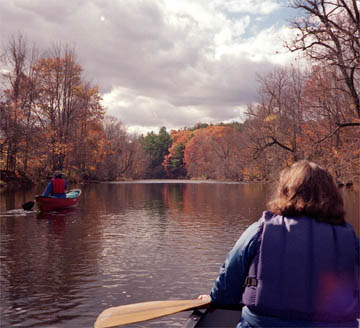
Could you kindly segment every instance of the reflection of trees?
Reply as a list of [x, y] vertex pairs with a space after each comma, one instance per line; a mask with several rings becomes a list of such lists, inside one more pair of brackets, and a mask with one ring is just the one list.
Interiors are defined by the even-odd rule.
[[165, 193], [162, 188], [163, 184], [156, 184], [146, 183], [142, 184], [138, 183], [101, 183], [94, 188], [90, 185], [85, 185], [85, 192], [83, 192], [89, 210], [106, 214], [110, 213], [123, 214], [130, 209], [133, 210], [144, 210], [149, 211], [149, 214], [164, 216], [165, 214], [164, 201], [163, 201]]
[[[186, 298], [208, 290], [211, 286], [226, 253], [247, 226], [259, 218], [265, 206], [265, 199], [269, 188], [263, 184], [180, 183], [139, 184], [133, 183], [111, 184], [81, 185], [83, 192], [79, 207], [73, 213], [38, 216], [29, 213], [26, 217], [5, 217], [0, 220], [1, 244], [0, 280], [2, 312], [1, 322], [4, 326], [25, 325], [29, 326], [52, 325], [66, 326], [67, 320], [71, 320], [71, 326], [90, 326], [100, 308], [109, 306], [153, 299], [162, 299], [174, 297]], [[344, 190], [345, 202], [349, 220], [359, 234], [359, 192]], [[23, 195], [18, 192], [15, 203], [21, 203]], [[73, 324], [77, 319], [81, 324]], [[89, 324], [84, 324], [84, 320], [89, 320]]]
[[0, 206], [1, 212], [5, 211], [7, 209], [12, 209], [16, 208], [15, 202], [15, 198], [14, 194], [8, 193], [6, 194], [2, 194], [0, 198], [1, 198], [1, 202]]
[[262, 212], [258, 210], [259, 206], [259, 202], [264, 202], [264, 191], [265, 185], [259, 184], [255, 185], [241, 184], [190, 184], [186, 186], [184, 197], [184, 213], [201, 213], [201, 208], [205, 208], [205, 211], [200, 219], [204, 222], [208, 221], [217, 226], [224, 225], [224, 218], [231, 218], [234, 220], [246, 219], [249, 223], [255, 221]]
[[174, 210], [174, 209], [178, 210], [183, 208], [184, 194], [185, 189], [186, 191], [186, 184], [164, 184], [162, 188], [162, 192], [163, 200], [166, 205], [169, 209], [170, 210]]

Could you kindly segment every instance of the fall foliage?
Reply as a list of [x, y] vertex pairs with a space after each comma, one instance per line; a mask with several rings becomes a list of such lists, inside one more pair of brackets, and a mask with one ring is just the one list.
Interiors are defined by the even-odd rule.
[[22, 35], [10, 38], [4, 57], [7, 70], [1, 76], [6, 88], [2, 91], [0, 101], [1, 123], [0, 156], [1, 171], [30, 176], [34, 181], [51, 176], [54, 170], [62, 170], [69, 180], [90, 179], [117, 179], [123, 177], [131, 177], [142, 176], [146, 164], [142, 159], [144, 151], [137, 140], [126, 133], [126, 129], [117, 119], [105, 117], [105, 110], [101, 104], [101, 96], [97, 88], [83, 78], [83, 69], [77, 61], [74, 50], [66, 46], [56, 45], [39, 56], [34, 46], [30, 49], [27, 42]]
[[297, 32], [292, 40], [287, 40], [285, 45], [291, 51], [301, 53], [308, 63], [306, 68], [293, 64], [259, 76], [258, 100], [248, 105], [244, 122], [234, 122], [230, 124], [197, 123], [194, 127], [168, 131], [163, 126], [158, 133], [152, 132], [141, 136], [129, 135], [120, 119], [105, 115], [106, 109], [102, 107], [100, 89], [84, 79], [83, 69], [76, 59], [75, 50], [66, 46], [56, 45], [41, 53], [21, 35], [11, 37], [2, 57], [6, 70], [2, 70], [1, 80], [4, 87], [0, 95], [0, 167], [2, 171], [25, 175], [35, 180], [50, 176], [55, 169], [63, 170], [69, 180], [112, 180], [132, 178], [174, 178], [213, 179], [243, 181], [263, 181], [271, 178], [281, 169], [300, 159], [308, 159], [316, 162], [330, 171], [339, 183], [360, 180], [360, 32], [359, 9], [356, 1], [292, 0], [291, 6], [299, 10], [300, 16], [293, 21], [292, 27]]
[[237, 130], [229, 126], [210, 126], [199, 130], [187, 144], [184, 151], [184, 160], [186, 169], [190, 177], [201, 177], [209, 179], [242, 180], [242, 169], [244, 165], [246, 154], [243, 150], [244, 146], [241, 133]]

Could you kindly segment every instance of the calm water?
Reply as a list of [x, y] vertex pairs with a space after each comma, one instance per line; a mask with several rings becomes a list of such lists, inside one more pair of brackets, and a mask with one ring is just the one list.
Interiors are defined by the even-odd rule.
[[[259, 218], [263, 210], [268, 194], [268, 188], [265, 184], [179, 183], [154, 181], [150, 183], [107, 183], [76, 186], [81, 188], [83, 192], [79, 207], [71, 212], [41, 215], [35, 212], [23, 212], [21, 205], [39, 193], [40, 189], [24, 192], [1, 194], [0, 208], [1, 268], [0, 322], [2, 327], [91, 327], [99, 313], [107, 307], [144, 301], [176, 299], [195, 299], [199, 294], [208, 293], [227, 253], [247, 226]], [[358, 235], [360, 215], [359, 192], [343, 190], [349, 220], [354, 225]], [[132, 326], [137, 327], [181, 327], [189, 313], [180, 313], [175, 315]]]

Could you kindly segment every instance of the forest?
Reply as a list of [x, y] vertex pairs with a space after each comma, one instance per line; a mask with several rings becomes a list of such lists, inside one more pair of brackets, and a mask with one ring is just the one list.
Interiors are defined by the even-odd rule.
[[67, 45], [55, 44], [44, 50], [39, 49], [22, 34], [11, 35], [1, 54], [2, 67], [0, 81], [0, 161], [1, 179], [10, 174], [36, 183], [49, 178], [55, 170], [62, 170], [68, 180], [72, 182], [102, 180], [153, 178], [171, 178], [210, 179], [244, 181], [268, 181], [281, 169], [300, 159], [309, 159], [328, 169], [339, 183], [360, 181], [360, 15], [357, 1], [292, 0], [290, 5], [301, 12], [301, 17], [291, 23], [295, 32], [293, 40], [286, 40], [284, 45], [289, 51], [299, 53], [306, 61], [306, 65], [294, 64], [258, 76], [258, 101], [248, 105], [242, 122], [210, 124], [206, 122], [200, 122], [191, 127], [168, 131], [166, 127], [140, 136], [129, 134], [121, 119], [106, 115], [106, 108], [102, 107], [100, 88], [84, 78], [84, 70], [77, 59], [75, 50]]

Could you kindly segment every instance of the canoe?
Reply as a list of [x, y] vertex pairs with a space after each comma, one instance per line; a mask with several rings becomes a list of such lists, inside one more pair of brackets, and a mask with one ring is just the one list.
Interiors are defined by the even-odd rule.
[[35, 201], [39, 210], [43, 212], [46, 212], [62, 210], [74, 207], [78, 205], [80, 199], [81, 191], [80, 189], [73, 189], [67, 192], [66, 193], [66, 198], [47, 197], [41, 196], [35, 196]]
[[188, 328], [211, 327], [220, 327], [224, 328], [229, 327], [235, 327], [240, 322], [241, 318], [241, 310], [237, 309], [220, 309], [210, 308], [205, 310], [194, 310], [190, 315], [183, 328]]
[[[224, 328], [230, 327], [235, 328], [241, 319], [241, 310], [234, 310], [224, 309], [216, 309], [211, 308], [203, 310], [194, 310], [190, 315], [183, 328], [219, 327]], [[358, 318], [359, 326], [360, 327], [360, 318]]]

